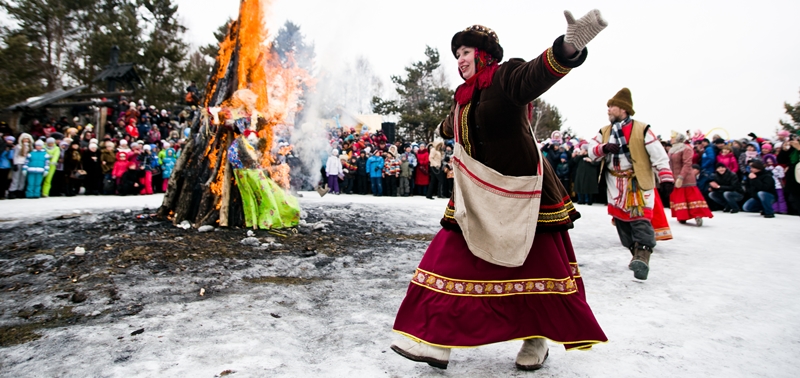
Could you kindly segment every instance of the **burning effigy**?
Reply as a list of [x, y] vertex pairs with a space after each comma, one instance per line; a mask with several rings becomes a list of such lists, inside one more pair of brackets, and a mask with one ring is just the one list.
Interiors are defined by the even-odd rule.
[[176, 224], [187, 221], [198, 227], [205, 225], [270, 229], [292, 227], [298, 225], [300, 209], [297, 199], [288, 192], [290, 172], [285, 156], [291, 152], [292, 146], [274, 142], [275, 133], [292, 128], [294, 115], [299, 109], [299, 98], [304, 84], [308, 86], [308, 73], [294, 65], [284, 66], [267, 41], [267, 29], [264, 23], [264, 11], [260, 0], [241, 0], [239, 18], [229, 25], [227, 34], [220, 47], [210, 79], [206, 85], [202, 111], [192, 124], [190, 137], [173, 171], [164, 200], [158, 214], [171, 220]]

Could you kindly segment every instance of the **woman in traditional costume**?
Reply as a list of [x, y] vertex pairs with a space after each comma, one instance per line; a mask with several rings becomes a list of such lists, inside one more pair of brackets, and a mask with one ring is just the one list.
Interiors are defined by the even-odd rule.
[[673, 191], [670, 195], [670, 205], [672, 217], [677, 218], [680, 223], [684, 224], [690, 219], [694, 219], [697, 226], [702, 226], [703, 222], [703, 218], [714, 218], [701, 192], [698, 188], [696, 183], [696, 179], [692, 170], [692, 161], [694, 152], [686, 143], [686, 136], [680, 133], [673, 131], [673, 135], [671, 139], [672, 146], [669, 152], [670, 166], [673, 173], [676, 177]]
[[547, 339], [565, 345], [566, 349], [588, 349], [607, 340], [586, 301], [584, 287], [568, 232], [579, 215], [551, 166], [544, 163], [531, 129], [531, 103], [571, 70], [584, 62], [587, 56], [586, 44], [607, 25], [595, 9], [577, 21], [565, 11], [569, 26], [566, 35], [556, 39], [553, 45], [532, 61], [512, 59], [502, 64], [503, 52], [496, 34], [490, 29], [476, 24], [454, 35], [450, 45], [465, 83], [457, 88], [451, 113], [438, 128], [443, 139], [456, 138], [454, 157], [455, 189], [441, 222], [443, 229], [435, 236], [413, 276], [405, 298], [399, 309], [393, 329], [404, 337], [391, 345], [394, 351], [409, 359], [443, 369], [448, 366], [450, 350], [512, 340], [525, 340], [515, 362], [519, 370], [539, 369], [548, 355]]

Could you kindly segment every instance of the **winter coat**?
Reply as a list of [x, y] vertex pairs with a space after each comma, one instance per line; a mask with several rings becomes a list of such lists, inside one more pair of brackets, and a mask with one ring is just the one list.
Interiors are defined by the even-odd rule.
[[696, 186], [697, 182], [692, 170], [692, 164], [693, 150], [688, 146], [677, 151], [670, 150], [669, 155], [669, 159], [670, 167], [676, 180], [682, 179], [682, 187]]
[[[713, 178], [713, 176], [701, 170], [699, 174], [695, 179], [695, 184], [702, 194], [708, 192], [709, 185]], [[685, 183], [683, 186], [686, 187]]]
[[29, 153], [26, 159], [26, 161], [23, 167], [23, 170], [30, 173], [40, 173], [47, 174], [50, 168], [49, 161], [50, 157], [44, 149], [40, 150], [34, 150]]
[[358, 166], [357, 165], [357, 158], [354, 157], [343, 161], [343, 168], [345, 171], [345, 176], [351, 178], [355, 177], [357, 170]]
[[713, 173], [715, 168], [716, 158], [713, 145], [708, 145], [705, 149], [701, 157], [701, 163], [700, 163], [702, 170], [708, 173]]
[[430, 180], [429, 151], [420, 149], [417, 153], [418, 164], [415, 179], [415, 185], [422, 186], [427, 186]]
[[139, 168], [148, 171], [154, 171], [157, 164], [157, 157], [152, 154], [152, 153], [147, 151], [143, 151], [142, 153], [138, 155], [136, 159], [138, 163]]
[[381, 178], [384, 164], [384, 160], [382, 157], [373, 155], [368, 159], [367, 164], [367, 170], [371, 178]]
[[161, 134], [157, 127], [152, 127], [148, 133], [147, 136], [147, 142], [151, 144], [153, 144], [158, 143], [161, 139]]
[[[580, 54], [575, 60], [569, 61], [563, 49], [563, 35], [554, 41], [553, 45], [533, 60], [526, 62], [521, 59], [511, 59], [501, 64], [493, 76], [491, 84], [482, 90], [475, 89], [465, 118], [462, 114], [455, 114], [455, 104], [440, 127], [441, 138], [448, 139], [454, 138], [454, 127], [462, 128], [460, 135], [467, 137], [461, 143], [476, 160], [502, 174], [509, 176], [536, 176], [539, 159], [539, 154], [530, 129], [528, 104], [540, 96], [563, 77], [572, 68], [580, 66], [586, 59], [587, 53]], [[568, 230], [573, 227], [572, 221], [580, 217], [569, 202], [569, 195], [557, 179], [553, 167], [543, 163], [543, 185], [540, 204], [547, 211], [540, 212], [537, 233]], [[461, 106], [462, 112], [467, 107]]]
[[113, 167], [112, 174], [113, 178], [121, 178], [123, 174], [127, 171], [130, 163], [127, 159], [127, 155], [125, 160], [122, 160], [119, 152], [116, 157], [116, 161]]
[[[581, 194], [595, 194], [599, 192], [599, 186], [597, 178], [599, 176], [598, 171], [600, 163], [599, 161], [595, 162], [590, 160], [587, 155], [581, 155], [577, 165], [574, 183], [574, 192]], [[589, 161], [584, 160], [589, 159]]]
[[409, 152], [407, 153], [405, 152], [400, 155], [406, 156], [407, 159], [412, 170], [417, 166], [418, 162], [416, 156], [413, 152]]
[[333, 175], [337, 176], [341, 173], [343, 173], [343, 168], [340, 160], [338, 156], [330, 155], [327, 160], [325, 166], [326, 174], [329, 176]]
[[439, 141], [434, 144], [432, 149], [429, 150], [429, 163], [431, 168], [436, 168], [437, 170], [441, 169], [442, 159], [443, 159], [443, 155], [439, 148], [442, 148], [443, 143]]
[[739, 193], [743, 193], [742, 184], [738, 177], [734, 172], [735, 171], [727, 170], [722, 176], [717, 172], [715, 172], [714, 180], [719, 186], [719, 188], [711, 190], [716, 191], [724, 192], [731, 191]]
[[745, 189], [751, 197], [756, 197], [758, 192], [762, 191], [773, 194], [773, 195], [777, 195], [777, 192], [775, 188], [775, 183], [771, 172], [766, 170], [762, 170], [756, 173], [756, 178], [752, 179], [748, 178], [745, 182]]
[[388, 140], [385, 134], [381, 133], [377, 134], [371, 138], [374, 144], [377, 145], [381, 143], [381, 142], [386, 143], [388, 143]]
[[784, 195], [788, 197], [788, 195], [796, 196], [794, 198], [800, 198], [800, 183], [796, 180], [798, 180], [795, 175], [795, 169], [800, 160], [800, 151], [791, 146], [786, 150], [780, 148], [776, 155], [778, 163], [786, 166], [784, 184]]
[[104, 175], [109, 173], [113, 171], [115, 162], [116, 162], [116, 158], [114, 152], [104, 149], [101, 153], [101, 158], [100, 156], [101, 164], [101, 170]]
[[51, 170], [54, 170], [60, 158], [61, 152], [60, 148], [57, 145], [49, 149], [46, 145], [45, 150], [48, 154], [50, 157], [50, 164]]
[[410, 178], [411, 176], [411, 167], [409, 162], [407, 161], [401, 161], [400, 168], [400, 176], [398, 177], [405, 178]]
[[94, 152], [87, 150], [82, 153], [81, 163], [84, 170], [86, 171], [88, 180], [93, 180], [95, 181], [102, 177], [102, 168], [101, 151], [98, 150]]
[[759, 159], [760, 158], [757, 152], [748, 157], [748, 151], [744, 151], [739, 157], [738, 163], [739, 171], [740, 175], [745, 175], [750, 172], [749, 167], [749, 162], [755, 159]]
[[166, 155], [162, 159], [162, 167], [163, 171], [162, 174], [164, 179], [170, 178], [174, 169], [176, 161], [174, 150], [170, 148], [170, 149], [166, 150]]
[[141, 122], [137, 124], [137, 127], [138, 135], [146, 139], [151, 129], [151, 125], [147, 122]]
[[137, 127], [132, 124], [128, 124], [125, 128], [125, 130], [126, 134], [130, 136], [133, 139], [138, 139], [139, 137], [139, 132], [137, 128]]
[[545, 157], [546, 159], [550, 164], [554, 171], [560, 162], [560, 158], [561, 152], [558, 146], [554, 145], [549, 148]]
[[769, 166], [764, 168], [772, 173], [775, 184], [775, 189], [782, 189], [783, 187], [782, 181], [785, 176], [785, 171], [783, 167], [779, 165]]
[[400, 160], [389, 155], [389, 158], [385, 160], [383, 172], [387, 177], [390, 176], [398, 177], [400, 173], [400, 164], [401, 164]]
[[141, 177], [141, 171], [133, 169], [127, 169], [121, 177], [121, 185], [120, 194], [126, 195], [129, 194], [138, 194], [141, 188], [137, 188], [136, 185], [140, 181]]
[[568, 180], [569, 178], [569, 163], [565, 161], [566, 162], [561, 162], [557, 165], [556, 169], [556, 173], [557, 177], [561, 180]]
[[1, 152], [0, 153], [0, 169], [8, 169], [12, 168], [12, 166], [14, 150], [13, 148], [7, 148]]
[[720, 154], [716, 157], [717, 163], [721, 163], [725, 165], [729, 171], [735, 172], [739, 172], [739, 165], [737, 159], [733, 153], [726, 154]]
[[[33, 139], [30, 134], [24, 133], [19, 136], [17, 145], [14, 147], [13, 156], [13, 165], [24, 165], [26, 161], [28, 153], [30, 153], [34, 148], [34, 143]], [[30, 140], [27, 150], [24, 150], [23, 142], [24, 138]]]
[[69, 176], [75, 171], [81, 168], [81, 155], [79, 150], [70, 148], [65, 151], [64, 164], [64, 170], [66, 175]]
[[368, 158], [364, 157], [364, 158], [359, 157], [357, 158], [356, 159], [356, 172], [357, 176], [361, 177], [365, 177], [369, 175], [369, 173], [367, 169], [367, 164]]

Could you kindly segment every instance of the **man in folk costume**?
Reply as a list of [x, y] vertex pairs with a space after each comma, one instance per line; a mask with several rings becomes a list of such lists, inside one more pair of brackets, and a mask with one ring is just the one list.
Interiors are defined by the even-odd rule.
[[605, 179], [607, 186], [608, 212], [613, 218], [622, 244], [629, 249], [633, 257], [628, 267], [634, 271], [634, 277], [641, 280], [646, 280], [649, 272], [649, 260], [656, 243], [656, 236], [652, 222], [656, 197], [656, 176], [669, 193], [674, 181], [666, 152], [649, 125], [631, 118], [634, 114], [631, 93], [628, 88], [623, 88], [611, 99], [607, 102], [610, 125], [603, 127], [590, 142], [589, 154], [592, 159], [604, 161], [600, 179]]
[[607, 26], [598, 10], [593, 10], [577, 21], [566, 11], [568, 25], [567, 34], [556, 39], [552, 47], [530, 62], [512, 59], [502, 64], [503, 50], [494, 31], [477, 24], [453, 35], [451, 48], [465, 83], [457, 88], [451, 113], [439, 126], [440, 137], [456, 140], [453, 162], [455, 177], [454, 191], [441, 222], [443, 227], [430, 244], [412, 279], [405, 298], [399, 309], [393, 329], [405, 337], [394, 343], [391, 349], [406, 358], [442, 369], [447, 367], [451, 349], [476, 346], [511, 340], [524, 340], [516, 359], [516, 368], [523, 370], [540, 369], [548, 355], [547, 339], [562, 344], [568, 349], [588, 349], [607, 340], [586, 301], [583, 283], [568, 232], [579, 217], [567, 192], [537, 146], [530, 123], [531, 103], [574, 68], [582, 64], [588, 55], [585, 45]]

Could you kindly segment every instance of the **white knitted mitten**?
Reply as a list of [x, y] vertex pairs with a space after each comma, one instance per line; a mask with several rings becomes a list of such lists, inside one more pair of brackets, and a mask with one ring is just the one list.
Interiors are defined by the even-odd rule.
[[565, 10], [564, 14], [567, 20], [568, 26], [564, 41], [574, 46], [579, 51], [583, 50], [587, 43], [599, 34], [608, 24], [602, 17], [599, 10], [594, 9], [576, 21], [570, 11]]

